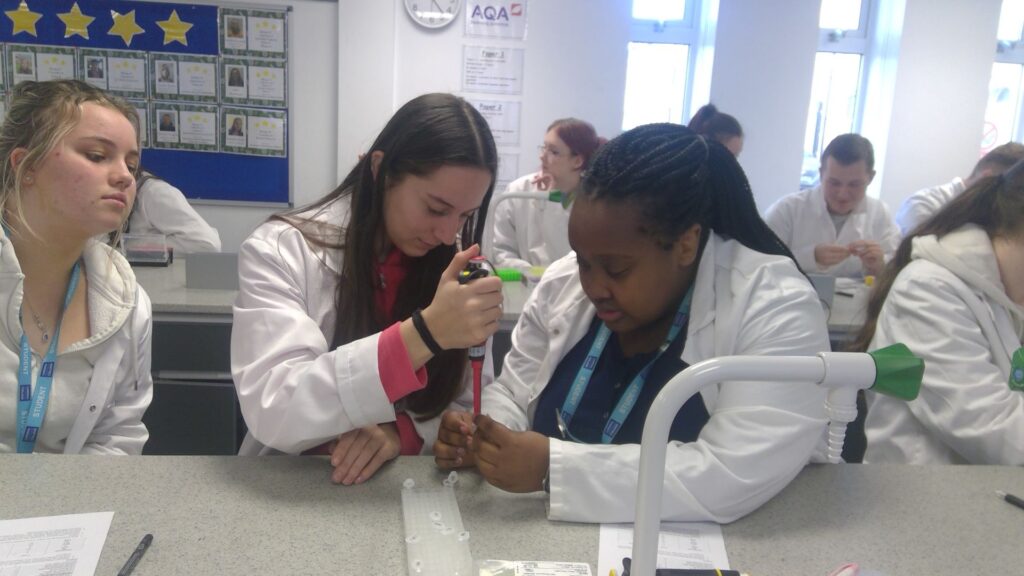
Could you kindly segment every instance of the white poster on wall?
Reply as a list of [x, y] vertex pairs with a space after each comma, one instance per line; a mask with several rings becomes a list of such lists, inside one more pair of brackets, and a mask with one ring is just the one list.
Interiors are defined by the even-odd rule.
[[465, 35], [520, 39], [525, 38], [527, 4], [526, 0], [511, 1], [507, 0], [488, 0], [483, 2], [479, 1], [471, 1], [466, 4]]
[[520, 176], [519, 172], [518, 163], [519, 158], [518, 154], [510, 153], [503, 153], [499, 152], [498, 157], [498, 167], [496, 193], [504, 188], [506, 185]]
[[517, 95], [522, 94], [522, 87], [525, 50], [518, 48], [464, 45], [463, 80], [462, 91], [467, 92], [476, 92]]
[[481, 114], [487, 121], [497, 146], [518, 146], [520, 141], [520, 111], [521, 103], [517, 101], [502, 101], [480, 100], [469, 98], [468, 100]]

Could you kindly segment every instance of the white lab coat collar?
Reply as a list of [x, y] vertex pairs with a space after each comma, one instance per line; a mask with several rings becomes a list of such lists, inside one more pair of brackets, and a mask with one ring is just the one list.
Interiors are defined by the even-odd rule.
[[[91, 336], [60, 353], [82, 351], [93, 365], [88, 388], [78, 415], [69, 432], [64, 452], [72, 455], [86, 451], [139, 453], [149, 435], [140, 419], [151, 399], [152, 389], [148, 357], [140, 357], [139, 343], [151, 324], [151, 310], [149, 300], [138, 285], [128, 262], [114, 249], [93, 239], [86, 246], [83, 255], [87, 277], [89, 316]], [[0, 303], [5, 309], [2, 318], [4, 325], [0, 330], [12, 350], [18, 350], [22, 331], [19, 314], [23, 298], [24, 276], [10, 240], [0, 230]], [[103, 446], [86, 448], [85, 444], [99, 425], [111, 436]]]
[[[91, 337], [75, 344], [66, 351], [71, 352], [94, 346], [107, 339], [122, 327], [136, 304], [137, 284], [135, 276], [127, 261], [111, 247], [95, 240], [90, 240], [82, 254], [84, 272], [88, 277], [88, 306]], [[10, 239], [0, 229], [0, 293], [6, 298], [2, 303], [6, 310], [4, 335], [13, 346], [20, 345], [21, 331], [20, 311], [22, 306], [24, 275]]]
[[[682, 359], [689, 364], [700, 360], [704, 356], [691, 345], [697, 332], [714, 323], [716, 297], [714, 287], [716, 260], [716, 252], [725, 240], [715, 234], [711, 234], [703, 250], [694, 282], [689, 321], [687, 329], [687, 340], [682, 353]], [[566, 342], [578, 342], [586, 334], [596, 311], [584, 292], [578, 281], [565, 284], [560, 294], [556, 296], [550, 311], [551, 322], [550, 327], [554, 334], [566, 334]], [[557, 269], [563, 272], [567, 265], [573, 274], [576, 263], [575, 253], [571, 253]]]
[[944, 267], [981, 295], [985, 296], [1006, 309], [1015, 317], [1015, 325], [1020, 326], [1024, 320], [1024, 308], [1012, 301], [1006, 294], [990, 238], [983, 229], [973, 224], [968, 224], [944, 236], [940, 239], [933, 235], [917, 237], [912, 240], [912, 259], [925, 259]]

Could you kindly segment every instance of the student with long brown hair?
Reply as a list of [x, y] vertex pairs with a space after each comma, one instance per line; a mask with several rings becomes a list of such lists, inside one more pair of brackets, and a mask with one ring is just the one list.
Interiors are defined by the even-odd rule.
[[890, 462], [914, 464], [943, 464], [958, 463], [1024, 465], [1024, 298], [1024, 162], [1019, 162], [1004, 174], [980, 179], [904, 238], [871, 297], [865, 326], [855, 342], [854, 349], [867, 350], [902, 342], [926, 362], [919, 398], [909, 402], [892, 400], [869, 392], [865, 430], [868, 442], [864, 462]]
[[232, 339], [232, 372], [249, 433], [240, 453], [300, 453], [325, 444], [331, 455], [333, 481], [348, 484], [364, 481], [389, 459], [432, 446], [439, 415], [451, 405], [468, 406], [469, 394], [466, 348], [490, 338], [501, 316], [501, 282], [492, 276], [461, 285], [456, 277], [478, 250], [484, 216], [493, 190], [497, 164], [496, 144], [483, 117], [461, 98], [446, 94], [429, 94], [413, 99], [396, 112], [365, 154], [335, 190], [311, 206], [276, 216], [258, 228], [242, 245], [239, 256], [240, 289], [235, 306]]

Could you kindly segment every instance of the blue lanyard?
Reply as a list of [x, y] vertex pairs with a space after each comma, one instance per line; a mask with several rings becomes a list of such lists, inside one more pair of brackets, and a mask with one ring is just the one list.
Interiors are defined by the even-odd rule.
[[[688, 319], [692, 290], [692, 286], [688, 290], [675, 315], [672, 325], [665, 341], [659, 348], [654, 358], [647, 363], [633, 379], [624, 393], [623, 393], [606, 423], [602, 433], [602, 443], [610, 444], [633, 408], [645, 384], [647, 376], [655, 363], [676, 338]], [[611, 334], [606, 325], [602, 323], [587, 356], [575, 378], [561, 410], [561, 416], [568, 428], [588, 386], [599, 359]]]
[[32, 351], [24, 331], [21, 338], [20, 358], [18, 376], [17, 453], [32, 453], [47, 409], [50, 390], [55, 370], [57, 351], [63, 314], [69, 306], [77, 286], [80, 274], [80, 262], [76, 262], [72, 270], [64, 301], [64, 305], [51, 338], [50, 344], [42, 362], [34, 393], [32, 389]]

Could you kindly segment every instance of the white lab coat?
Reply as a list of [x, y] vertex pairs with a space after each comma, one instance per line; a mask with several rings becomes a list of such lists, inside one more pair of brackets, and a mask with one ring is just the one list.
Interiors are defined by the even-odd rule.
[[162, 234], [166, 236], [168, 245], [179, 253], [206, 252], [220, 252], [221, 242], [218, 231], [207, 223], [189, 203], [180, 190], [167, 182], [158, 178], [148, 178], [139, 189], [134, 208], [129, 221], [129, 233], [134, 234]]
[[860, 259], [852, 255], [836, 265], [823, 268], [818, 265], [814, 257], [814, 247], [821, 244], [833, 244], [846, 245], [855, 240], [872, 240], [880, 244], [888, 263], [900, 242], [900, 234], [885, 204], [879, 200], [868, 196], [850, 213], [838, 235], [828, 211], [823, 192], [820, 185], [781, 198], [770, 207], [765, 216], [765, 221], [793, 253], [795, 258], [805, 272], [826, 274], [842, 277], [861, 277], [864, 272]]
[[[825, 427], [824, 392], [813, 384], [785, 382], [767, 383], [726, 382], [702, 391], [703, 400], [711, 417], [694, 443], [669, 442], [661, 513], [666, 520], [730, 522], [752, 511], [778, 493], [800, 471], [824, 440]], [[712, 234], [704, 250], [698, 270], [682, 359], [690, 365], [711, 358], [729, 355], [810, 355], [829, 349], [825, 316], [813, 289], [788, 258], [764, 255]], [[483, 411], [515, 430], [529, 430], [539, 398], [561, 360], [586, 333], [596, 310], [581, 289], [575, 253], [553, 263], [529, 298], [512, 336], [512, 346], [498, 380], [483, 393]], [[550, 519], [589, 522], [633, 522], [640, 446], [580, 444], [550, 439]]]
[[920, 190], [905, 199], [897, 213], [896, 222], [903, 235], [907, 235], [916, 227], [936, 213], [946, 204], [954, 198], [963, 193], [966, 188], [966, 183], [958, 177], [945, 184]]
[[1006, 296], [989, 237], [982, 229], [970, 224], [938, 240], [932, 235], [913, 239], [913, 260], [900, 272], [882, 308], [871, 349], [902, 342], [926, 362], [919, 398], [908, 402], [869, 392], [869, 406], [865, 427], [868, 442], [864, 462], [893, 462], [905, 464], [961, 464], [1024, 465], [1024, 393], [1008, 388], [1012, 354], [1020, 347], [1023, 310]]
[[[495, 203], [493, 229], [493, 241], [489, 253], [495, 266], [525, 270], [533, 266], [547, 266], [571, 251], [568, 240], [568, 222], [571, 208], [564, 208], [561, 203], [537, 199], [513, 198], [502, 201], [499, 195], [493, 199]], [[529, 192], [542, 192], [534, 183], [537, 174], [528, 174], [510, 183], [504, 193]]]
[[[235, 304], [231, 343], [231, 367], [241, 409], [249, 430], [241, 448], [240, 454], [301, 453], [353, 429], [396, 420], [396, 407], [389, 400], [382, 385], [378, 368], [378, 333], [330, 350], [330, 343], [335, 330], [337, 277], [342, 265], [340, 251], [311, 247], [297, 228], [278, 220], [262, 224], [242, 245], [239, 254], [239, 291]], [[315, 217], [328, 230], [349, 220], [348, 197], [333, 202]], [[423, 422], [412, 419], [427, 454], [431, 451], [440, 421], [439, 417]], [[463, 392], [450, 409], [472, 410], [472, 372], [467, 368]], [[494, 378], [490, 353], [484, 367], [483, 384]], [[341, 236], [331, 236], [332, 243]]]
[[[149, 298], [138, 284], [129, 265], [120, 253], [103, 244], [91, 241], [83, 253], [84, 271], [88, 291], [87, 298], [91, 336], [59, 352], [48, 409], [35, 448], [36, 452], [61, 452], [67, 454], [140, 454], [149, 435], [142, 418], [152, 398], [151, 355], [152, 312]], [[15, 452], [17, 377], [22, 328], [19, 316], [22, 306], [24, 277], [11, 241], [0, 231], [0, 311], [0, 375], [0, 452]], [[41, 358], [33, 353], [33, 391]]]

